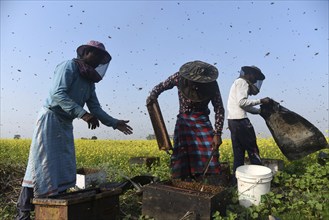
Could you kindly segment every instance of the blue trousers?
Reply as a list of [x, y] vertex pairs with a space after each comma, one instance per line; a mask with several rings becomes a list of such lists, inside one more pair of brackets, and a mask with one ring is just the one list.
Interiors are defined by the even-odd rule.
[[[17, 211], [16, 220], [30, 220], [30, 212], [33, 211], [34, 211], [34, 206], [32, 202], [32, 200], [34, 197], [34, 193], [33, 188], [27, 187], [22, 187], [21, 190], [17, 203]], [[62, 194], [66, 192], [67, 191], [62, 191], [57, 194]]]
[[[233, 168], [234, 175], [237, 167], [244, 165], [245, 152], [247, 152], [251, 164], [262, 165], [261, 159], [259, 155], [259, 149], [256, 141], [256, 137], [254, 129], [248, 118], [242, 119], [228, 119], [228, 126], [231, 133], [232, 146], [233, 150], [234, 159]], [[232, 177], [235, 178], [235, 175]], [[236, 182], [236, 178], [234, 181]]]
[[33, 205], [31, 200], [34, 198], [33, 188], [26, 187], [22, 187], [17, 203], [17, 210], [18, 212], [16, 216], [16, 220], [30, 220], [30, 212], [34, 210], [34, 205]]

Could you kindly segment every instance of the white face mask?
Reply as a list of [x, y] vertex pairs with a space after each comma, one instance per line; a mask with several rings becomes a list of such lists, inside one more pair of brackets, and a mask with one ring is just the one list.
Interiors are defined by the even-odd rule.
[[105, 63], [107, 64], [102, 64], [98, 65], [95, 69], [99, 75], [100, 75], [103, 79], [105, 75], [108, 67], [109, 65], [109, 63]]

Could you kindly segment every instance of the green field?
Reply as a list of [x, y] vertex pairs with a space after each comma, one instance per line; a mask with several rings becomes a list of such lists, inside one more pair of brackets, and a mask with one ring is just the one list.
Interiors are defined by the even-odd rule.
[[[289, 162], [284, 156], [276, 145], [273, 139], [258, 139], [258, 143], [262, 158], [280, 159], [284, 161], [285, 167], [283, 171], [276, 174], [271, 184], [271, 192], [262, 198], [262, 203], [258, 206], [248, 208], [244, 208], [238, 205], [237, 196], [234, 192], [225, 217], [219, 215], [219, 213], [214, 213], [214, 219], [268, 219], [269, 214], [284, 219], [329, 219], [329, 161], [323, 165], [319, 164], [317, 159], [319, 152], [315, 153], [297, 161]], [[163, 180], [170, 179], [170, 174], [169, 163], [170, 159], [169, 155], [163, 151], [159, 151], [155, 140], [124, 140], [120, 141], [108, 140], [75, 140], [76, 145], [77, 167], [97, 168], [103, 169], [107, 172], [108, 182], [119, 182], [124, 180], [123, 176], [133, 177], [143, 174], [150, 174]], [[1, 192], [0, 207], [0, 219], [13, 219], [15, 212], [15, 203], [17, 199], [20, 188], [20, 182], [23, 176], [28, 157], [29, 147], [31, 140], [19, 139], [20, 140], [6, 139], [0, 139], [1, 148], [0, 155]], [[146, 216], [142, 216], [141, 211], [141, 198], [132, 190], [120, 196], [120, 204], [123, 219], [150, 219]], [[154, 166], [149, 169], [145, 166], [132, 165], [128, 162], [130, 158], [139, 156], [148, 157], [160, 157], [160, 163]], [[233, 158], [230, 140], [224, 140], [220, 148], [220, 160], [232, 164]], [[326, 149], [322, 152], [329, 154], [329, 150]], [[232, 188], [232, 192], [236, 191], [236, 188]]]

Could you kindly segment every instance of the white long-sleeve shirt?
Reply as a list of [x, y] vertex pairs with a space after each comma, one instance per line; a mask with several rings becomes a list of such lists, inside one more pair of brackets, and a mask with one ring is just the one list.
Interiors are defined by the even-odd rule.
[[248, 100], [248, 94], [249, 86], [246, 80], [241, 78], [237, 78], [239, 79], [236, 79], [231, 87], [228, 99], [227, 107], [228, 115], [228, 119], [240, 119], [247, 118], [247, 112], [251, 113], [252, 114], [259, 114], [261, 109], [257, 108], [253, 107], [253, 106], [261, 104], [261, 103], [260, 99], [254, 100]]

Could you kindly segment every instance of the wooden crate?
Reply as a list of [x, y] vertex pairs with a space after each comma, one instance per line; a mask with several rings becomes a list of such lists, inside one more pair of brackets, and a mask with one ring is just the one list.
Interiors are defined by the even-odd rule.
[[85, 189], [89, 187], [95, 186], [106, 182], [107, 173], [103, 170], [90, 168], [86, 168], [82, 167], [82, 168], [77, 169], [76, 180], [76, 186], [81, 189]]
[[158, 157], [133, 157], [129, 159], [129, 164], [132, 165], [145, 165], [149, 168], [151, 168], [152, 165], [158, 165], [160, 162], [160, 158]]
[[217, 176], [219, 176], [220, 184], [223, 186], [229, 186], [231, 178], [231, 173], [230, 166], [229, 162], [222, 162], [220, 163], [221, 165], [221, 171], [220, 175]]
[[202, 181], [211, 185], [214, 185], [226, 187], [230, 186], [231, 175], [230, 166], [229, 162], [221, 162], [221, 170], [220, 174], [212, 175], [206, 175], [205, 177], [201, 176], [198, 179], [197, 177], [198, 181]]
[[120, 210], [119, 209], [119, 195], [121, 192], [121, 190], [117, 190], [101, 191], [98, 187], [93, 189], [83, 190], [49, 197], [45, 198], [34, 198], [33, 203], [35, 206], [35, 220], [55, 219], [58, 220], [77, 220], [75, 219], [84, 220], [115, 220], [119, 219]]
[[[183, 185], [179, 187], [175, 186], [170, 180], [169, 182], [163, 182], [150, 184], [144, 187], [142, 205], [142, 214], [155, 218], [157, 220], [180, 219], [185, 218], [183, 219], [207, 220], [211, 219], [214, 212], [218, 211], [222, 214], [225, 215], [226, 206], [229, 201], [229, 194], [227, 189], [222, 187], [206, 185], [204, 191], [197, 189], [191, 189], [194, 187], [186, 188], [182, 188], [185, 184], [188, 185], [192, 183], [182, 181]], [[213, 186], [218, 192], [212, 192], [206, 189], [211, 189]]]
[[262, 161], [263, 165], [271, 169], [274, 175], [275, 174], [277, 173], [275, 172], [282, 171], [284, 168], [284, 161], [279, 159], [275, 159], [266, 158], [262, 159]]
[[[263, 166], [265, 166], [271, 169], [273, 174], [276, 174], [276, 172], [281, 171], [284, 169], [284, 161], [279, 159], [264, 158], [260, 159], [262, 160]], [[245, 159], [245, 164], [248, 165], [250, 164], [250, 162], [248, 158]]]

